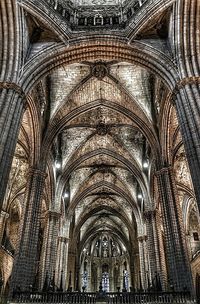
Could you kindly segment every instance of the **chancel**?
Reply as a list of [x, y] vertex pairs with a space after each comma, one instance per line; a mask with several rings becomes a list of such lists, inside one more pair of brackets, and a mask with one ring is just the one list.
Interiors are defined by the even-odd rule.
[[112, 304], [131, 303], [174, 303], [189, 304], [200, 303], [200, 107], [200, 0], [0, 0], [0, 244], [0, 303], [107, 303]]

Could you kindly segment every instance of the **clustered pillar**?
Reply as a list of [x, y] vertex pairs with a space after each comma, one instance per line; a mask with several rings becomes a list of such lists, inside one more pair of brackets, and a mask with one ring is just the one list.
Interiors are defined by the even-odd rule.
[[158, 184], [159, 194], [163, 217], [163, 221], [165, 240], [165, 245], [168, 273], [168, 283], [171, 288], [177, 291], [182, 291], [186, 289], [192, 291], [192, 282], [191, 273], [187, 251], [182, 219], [181, 215], [180, 204], [177, 200], [177, 196], [173, 172], [171, 167], [164, 167], [157, 172], [157, 178]]
[[22, 33], [22, 24], [24, 20], [24, 14], [16, 0], [0, 0], [0, 16], [1, 20], [0, 33], [0, 37], [1, 45], [3, 48], [0, 53], [0, 129], [0, 208], [2, 208], [5, 193], [13, 157], [16, 145], [21, 122], [25, 107], [26, 101], [26, 97], [19, 83], [20, 68], [22, 67], [24, 54], [23, 49], [24, 46], [22, 42], [23, 38]]
[[60, 213], [58, 213], [54, 211], [48, 211], [46, 215], [47, 220], [44, 235], [44, 239], [43, 244], [41, 261], [40, 278], [40, 285], [41, 289], [43, 288], [44, 284], [46, 278], [53, 279], [54, 274], [56, 266], [57, 243], [58, 237], [59, 221], [60, 217]]
[[41, 207], [42, 195], [46, 174], [42, 171], [36, 168], [31, 168], [29, 173], [29, 177], [26, 188], [25, 199], [25, 208], [23, 224], [20, 238], [20, 242], [15, 259], [13, 271], [12, 275], [11, 290], [12, 291], [19, 287], [22, 290], [26, 290], [33, 286], [35, 282], [35, 278], [38, 265], [37, 265], [39, 257], [38, 256], [38, 242], [40, 222]]
[[56, 264], [56, 282], [57, 286], [65, 291], [67, 288], [67, 268], [68, 270], [67, 266], [68, 248], [69, 239], [65, 237], [61, 236], [58, 239], [57, 261]]
[[171, 37], [172, 43], [172, 47], [177, 64], [180, 79], [176, 85], [172, 96], [177, 113], [178, 118], [183, 141], [191, 174], [197, 202], [200, 210], [200, 188], [199, 183], [200, 161], [200, 102], [199, 104], [200, 96], [200, 60], [199, 27], [200, 5], [199, 0], [177, 0], [173, 7], [173, 27], [177, 30], [173, 31], [173, 36]]
[[147, 237], [145, 236], [140, 236], [139, 238], [138, 236], [139, 248], [140, 265], [139, 282], [140, 280], [139, 284], [140, 285], [139, 287], [145, 290], [149, 287], [147, 285], [146, 274], [148, 270], [147, 265], [147, 260], [146, 243]]
[[149, 269], [148, 278], [151, 283], [151, 284], [157, 274], [160, 278], [161, 285], [163, 290], [165, 290], [167, 286], [166, 287], [167, 277], [167, 273], [165, 259], [164, 248], [162, 236], [161, 223], [159, 211], [156, 209], [152, 210], [149, 210], [145, 212], [146, 225], [147, 229], [147, 244], [149, 260]]

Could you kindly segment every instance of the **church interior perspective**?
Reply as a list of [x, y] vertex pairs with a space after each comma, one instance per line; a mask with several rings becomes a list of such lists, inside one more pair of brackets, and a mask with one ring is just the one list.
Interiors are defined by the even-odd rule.
[[0, 303], [121, 304], [200, 304], [200, 47], [200, 0], [0, 0]]

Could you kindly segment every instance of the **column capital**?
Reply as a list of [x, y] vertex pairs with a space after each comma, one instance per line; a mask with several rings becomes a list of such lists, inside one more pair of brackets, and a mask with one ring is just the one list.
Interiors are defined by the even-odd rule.
[[195, 84], [200, 84], [200, 76], [192, 76], [190, 77], [186, 77], [179, 80], [175, 85], [174, 89], [173, 89], [171, 94], [172, 96], [172, 98], [176, 98], [176, 96], [182, 88], [183, 89], [186, 85]]
[[60, 242], [67, 243], [69, 242], [69, 238], [61, 236], [59, 236], [58, 239]]
[[29, 170], [29, 176], [40, 176], [44, 178], [48, 177], [47, 176], [47, 173], [37, 168], [33, 167], [32, 166]]
[[137, 237], [138, 241], [142, 243], [142, 242], [147, 240], [147, 235], [141, 235], [143, 236], [139, 236]]
[[171, 172], [173, 169], [171, 165], [170, 165], [163, 167], [155, 172], [155, 175], [158, 176], [163, 175], [163, 174]]
[[143, 211], [145, 212], [143, 213], [145, 218], [148, 219], [149, 219], [156, 216], [156, 214], [158, 210], [157, 209], [154, 209], [150, 210]]
[[6, 219], [9, 218], [9, 213], [5, 212], [7, 211], [1, 210], [0, 214], [0, 218], [1, 217]]
[[59, 219], [61, 215], [61, 213], [51, 210], [48, 210], [46, 213], [45, 217], [52, 219], [51, 218]]
[[27, 98], [25, 93], [21, 87], [21, 86], [15, 83], [7, 81], [0, 81], [0, 89], [3, 89], [12, 90], [19, 94], [22, 99], [26, 99]]

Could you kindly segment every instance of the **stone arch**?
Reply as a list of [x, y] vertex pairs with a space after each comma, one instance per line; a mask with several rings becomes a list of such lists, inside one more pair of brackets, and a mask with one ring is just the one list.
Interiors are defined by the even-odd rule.
[[105, 100], [96, 100], [80, 107], [74, 110], [64, 117], [59, 121], [53, 124], [49, 129], [47, 134], [43, 142], [43, 159], [46, 159], [47, 155], [53, 140], [57, 134], [61, 132], [64, 127], [65, 126], [74, 118], [81, 114], [90, 110], [93, 108], [97, 108], [100, 105], [102, 105], [116, 111], [116, 108], [119, 113], [120, 113], [126, 116], [132, 120], [140, 130], [141, 132], [147, 139], [151, 147], [151, 148], [158, 157], [159, 155], [159, 150], [160, 148], [158, 144], [157, 137], [154, 131], [149, 127], [149, 123], [146, 122], [136, 115], [135, 113], [131, 112], [123, 107], [116, 104], [116, 103]]
[[[174, 64], [170, 58], [161, 52], [155, 49], [151, 46], [149, 46], [142, 42], [138, 41], [134, 41], [134, 43], [130, 45], [125, 44], [115, 38], [115, 39], [107, 41], [100, 39], [100, 41], [87, 41], [87, 45], [82, 41], [76, 45], [73, 44], [66, 47], [61, 43], [56, 46], [57, 47], [52, 46], [36, 55], [31, 58], [31, 60], [26, 63], [23, 76], [20, 82], [22, 84], [24, 91], [28, 93], [41, 78], [50, 73], [50, 71], [61, 65], [75, 62], [101, 60], [109, 60], [126, 61], [130, 63], [135, 63], [142, 66], [161, 78], [168, 87], [173, 91], [175, 84], [179, 78]], [[33, 80], [32, 74], [36, 75]]]

